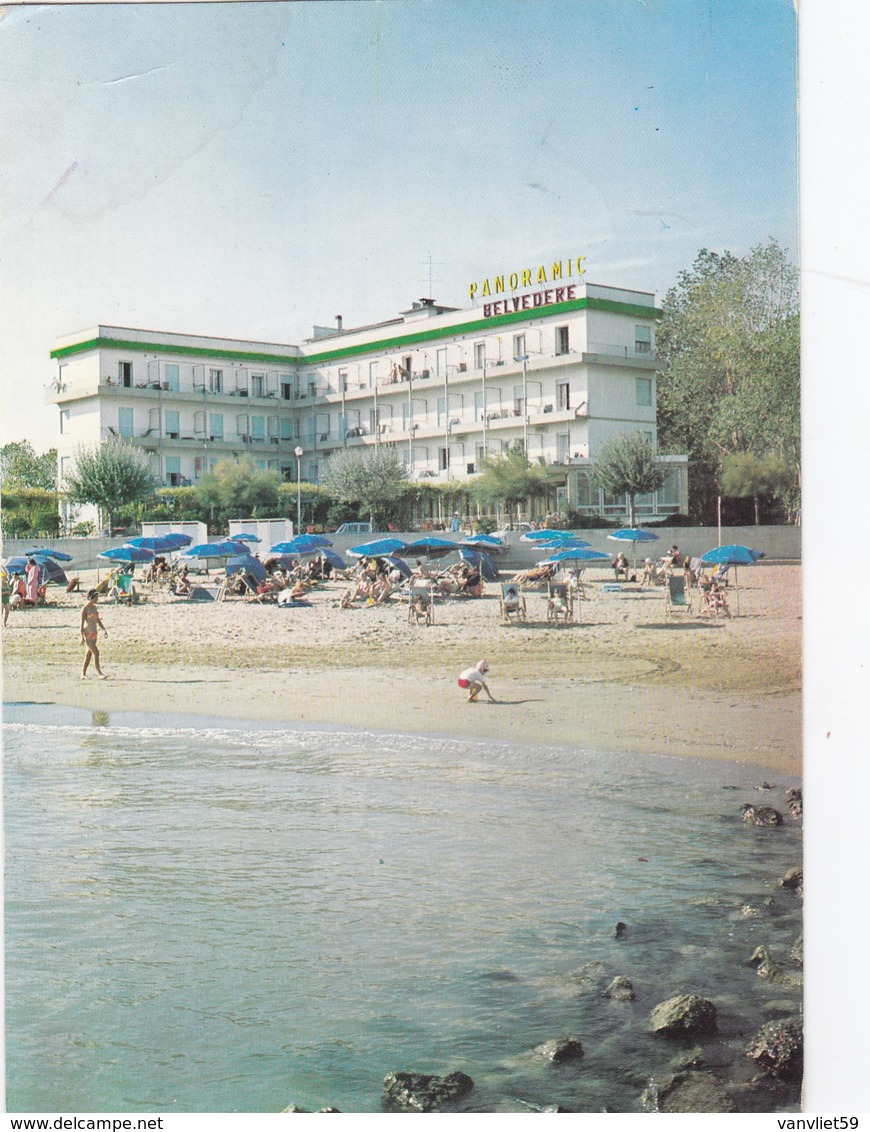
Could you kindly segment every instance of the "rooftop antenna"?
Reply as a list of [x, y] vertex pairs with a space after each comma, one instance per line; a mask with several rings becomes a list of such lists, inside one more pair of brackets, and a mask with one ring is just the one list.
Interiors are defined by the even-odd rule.
[[428, 288], [427, 297], [433, 297], [433, 266], [444, 266], [444, 261], [433, 261], [431, 251], [429, 251], [427, 261], [424, 261], [423, 266], [428, 268]]

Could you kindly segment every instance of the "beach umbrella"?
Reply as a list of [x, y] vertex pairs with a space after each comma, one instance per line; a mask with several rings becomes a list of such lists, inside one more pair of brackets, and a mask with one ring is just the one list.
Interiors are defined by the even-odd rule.
[[406, 579], [410, 578], [413, 572], [408, 564], [401, 558], [394, 556], [386, 555], [383, 560], [392, 568], [398, 569]]
[[24, 557], [39, 557], [50, 558], [59, 562], [69, 562], [73, 560], [73, 556], [66, 553], [48, 548], [39, 548], [35, 549], [24, 551]]
[[637, 566], [637, 557], [636, 546], [637, 542], [658, 541], [659, 536], [639, 528], [625, 528], [615, 531], [607, 536], [608, 539], [618, 541], [630, 541], [632, 545], [633, 565], [636, 572]]
[[325, 548], [321, 550], [321, 557], [333, 567], [339, 569], [347, 569], [347, 563], [335, 552]]
[[499, 572], [489, 554], [483, 550], [463, 548], [458, 551], [462, 560], [478, 568], [485, 581], [492, 582], [498, 581]]
[[609, 561], [609, 554], [582, 546], [566, 549], [555, 549], [548, 558], [541, 561], [536, 565], [549, 565], [556, 564], [561, 565], [571, 562]]
[[569, 549], [588, 548], [592, 545], [590, 543], [572, 536], [567, 536], [563, 537], [547, 539], [536, 543], [537, 546], [550, 549]]
[[167, 536], [144, 536], [130, 539], [125, 544], [126, 546], [135, 547], [152, 551], [154, 553], [171, 552], [177, 549], [177, 544]]
[[708, 551], [700, 557], [701, 563], [707, 565], [722, 565], [733, 566], [735, 570], [734, 584], [736, 596], [736, 611], [739, 616], [739, 589], [737, 583], [737, 566], [750, 566], [765, 556], [764, 552], [756, 549], [738, 544], [729, 544], [731, 545], [720, 546]]
[[238, 556], [240, 547], [228, 539], [220, 542], [191, 545], [184, 552], [183, 557], [194, 558], [227, 558]]
[[174, 550], [190, 546], [193, 541], [192, 536], [179, 532], [168, 532], [160, 537], [167, 541], [172, 543], [171, 549]]
[[39, 584], [53, 583], [66, 585], [68, 581], [63, 569], [58, 563], [51, 558], [43, 554], [31, 554], [27, 556], [14, 556], [6, 560], [3, 566], [3, 570], [7, 575], [16, 574], [24, 576], [27, 566], [27, 557], [33, 557], [39, 569]]
[[427, 536], [398, 548], [393, 552], [397, 555], [404, 558], [415, 557], [440, 558], [459, 549], [457, 543], [432, 536]]
[[347, 553], [356, 557], [382, 557], [390, 555], [405, 546], [404, 541], [396, 538], [386, 537], [348, 549]]
[[266, 579], [268, 575], [263, 563], [256, 558], [248, 554], [243, 554], [228, 559], [225, 567], [227, 576], [232, 576], [240, 572], [251, 575], [257, 583]]
[[246, 532], [240, 532], [229, 536], [229, 541], [238, 541], [246, 543], [258, 543], [262, 540], [254, 534]]
[[543, 529], [524, 533], [521, 537], [521, 541], [536, 542], [550, 538], [557, 537], [563, 537], [571, 533], [564, 530], [550, 529]]
[[509, 548], [502, 539], [492, 535], [479, 534], [468, 537], [460, 542], [458, 546], [473, 550], [480, 550], [485, 552], [490, 555], [505, 555], [509, 553]]
[[297, 555], [301, 556], [317, 554], [322, 548], [332, 546], [331, 542], [322, 536], [303, 534], [286, 541], [277, 543], [270, 548], [269, 554]]
[[154, 552], [146, 548], [129, 545], [123, 545], [98, 554], [99, 558], [127, 564], [150, 562], [154, 557]]

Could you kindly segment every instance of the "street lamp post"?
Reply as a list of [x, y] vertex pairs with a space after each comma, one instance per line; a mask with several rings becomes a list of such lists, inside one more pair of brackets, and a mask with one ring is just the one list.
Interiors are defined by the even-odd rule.
[[297, 535], [301, 533], [301, 458], [303, 454], [303, 450], [299, 445], [295, 449], [295, 453], [297, 465]]
[[522, 362], [523, 368], [523, 436], [524, 452], [528, 460], [528, 426], [529, 420], [527, 402], [528, 368], [529, 354], [514, 356], [514, 361], [518, 362]]

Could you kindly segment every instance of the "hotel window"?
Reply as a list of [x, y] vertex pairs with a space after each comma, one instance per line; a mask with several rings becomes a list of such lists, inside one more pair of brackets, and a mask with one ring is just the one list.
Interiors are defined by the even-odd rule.
[[522, 415], [525, 403], [523, 385], [514, 386], [514, 415], [518, 416]]
[[636, 404], [639, 406], [648, 407], [652, 405], [652, 380], [649, 378], [635, 378], [636, 392]]
[[134, 433], [134, 411], [130, 408], [119, 408], [119, 434], [123, 437], [133, 437]]
[[203, 457], [195, 456], [194, 459], [194, 479], [198, 479], [201, 478], [205, 462]]
[[558, 410], [566, 410], [570, 408], [570, 384], [567, 382], [556, 382], [557, 402], [557, 406]]
[[438, 465], [439, 471], [443, 471], [447, 469], [449, 465], [448, 449], [442, 446], [438, 448]]
[[478, 443], [475, 447], [475, 460], [477, 469], [480, 470], [486, 457], [486, 449], [483, 443]]
[[281, 399], [287, 401], [292, 400], [292, 383], [290, 379], [284, 375], [279, 375]]
[[513, 355], [514, 359], [522, 359], [526, 354], [526, 338], [525, 334], [516, 334], [513, 339]]
[[119, 384], [124, 387], [128, 388], [132, 386], [132, 362], [123, 361], [118, 363], [118, 370]]
[[222, 414], [209, 414], [209, 435], [211, 440], [222, 440], [224, 437], [224, 419]]
[[317, 483], [319, 478], [319, 463], [315, 458], [308, 461], [308, 467], [307, 482]]
[[559, 463], [566, 463], [570, 454], [570, 433], [560, 433], [556, 435], [556, 458]]
[[564, 355], [569, 353], [569, 326], [560, 326], [555, 329], [555, 351], [556, 355]]
[[279, 420], [277, 415], [272, 415], [267, 418], [267, 432], [269, 439], [276, 442], [279, 437]]
[[486, 349], [484, 342], [474, 344], [474, 369], [484, 369], [486, 358]]
[[239, 414], [237, 417], [236, 429], [238, 437], [243, 440], [249, 439], [248, 414]]
[[474, 392], [474, 419], [476, 422], [482, 420], [484, 415], [484, 394], [482, 390]]
[[165, 432], [166, 436], [173, 439], [178, 437], [180, 432], [180, 420], [178, 411], [166, 411], [164, 416]]
[[194, 433], [198, 435], [203, 435], [205, 432], [206, 423], [204, 411], [199, 410], [194, 412]]
[[221, 393], [223, 389], [223, 373], [222, 369], [215, 369], [211, 368], [209, 371], [209, 383], [208, 387], [210, 392], [215, 393]]
[[348, 387], [348, 370], [345, 366], [338, 369], [338, 392], [343, 393], [347, 391]]
[[167, 389], [174, 392], [180, 390], [179, 369], [179, 365], [175, 363], [166, 363], [164, 366], [164, 379]]
[[69, 432], [70, 413], [69, 409], [60, 410], [60, 433], [63, 434]]
[[651, 329], [647, 326], [635, 326], [635, 353], [642, 354], [647, 354], [651, 353]]
[[378, 362], [370, 362], [368, 368], [368, 383], [369, 387], [374, 387], [377, 383], [377, 378]]
[[251, 436], [254, 441], [260, 441], [264, 440], [266, 436], [265, 425], [265, 416], [251, 415]]
[[293, 420], [289, 417], [281, 417], [279, 425], [279, 436], [281, 440], [290, 441], [293, 437]]
[[251, 373], [251, 397], [263, 397], [265, 392], [265, 374], [261, 373]]
[[413, 371], [413, 358], [410, 354], [402, 358], [402, 367], [405, 376], [409, 379], [411, 378]]
[[165, 478], [170, 486], [178, 486], [181, 481], [180, 457], [175, 457], [167, 456], [165, 459]]
[[440, 348], [436, 350], [436, 373], [438, 377], [444, 377], [447, 373], [447, 348]]

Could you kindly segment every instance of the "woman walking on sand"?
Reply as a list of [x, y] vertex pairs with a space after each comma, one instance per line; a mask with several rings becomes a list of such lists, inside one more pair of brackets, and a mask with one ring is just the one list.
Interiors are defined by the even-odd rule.
[[98, 678], [103, 680], [107, 678], [101, 668], [99, 650], [97, 644], [98, 629], [102, 629], [105, 635], [107, 631], [101, 620], [97, 607], [98, 591], [93, 589], [88, 592], [87, 601], [82, 610], [81, 623], [81, 637], [86, 646], [86, 652], [82, 666], [81, 679], [86, 679], [91, 658], [93, 656], [95, 666]]

